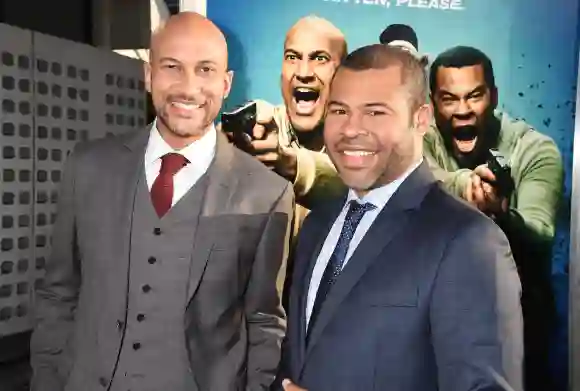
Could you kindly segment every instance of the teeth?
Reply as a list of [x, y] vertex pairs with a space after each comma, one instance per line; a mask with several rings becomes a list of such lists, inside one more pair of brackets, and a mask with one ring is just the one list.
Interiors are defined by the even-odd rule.
[[343, 153], [346, 155], [351, 156], [355, 156], [359, 157], [364, 156], [370, 156], [375, 154], [373, 152], [365, 151], [361, 151], [357, 150], [355, 151], [344, 151]]
[[178, 102], [172, 102], [173, 105], [181, 109], [187, 110], [191, 110], [200, 108], [201, 106], [202, 105], [188, 103]]
[[310, 88], [299, 87], [295, 89], [298, 92], [307, 92], [305, 93], [312, 92], [318, 92], [314, 89]]

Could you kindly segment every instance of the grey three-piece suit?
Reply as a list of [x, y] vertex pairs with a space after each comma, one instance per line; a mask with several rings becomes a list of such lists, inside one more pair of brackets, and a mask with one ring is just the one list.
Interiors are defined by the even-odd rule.
[[191, 391], [266, 390], [274, 378], [280, 357], [280, 344], [286, 328], [276, 284], [279, 273], [284, 273], [293, 197], [289, 184], [251, 157], [231, 146], [219, 134], [215, 157], [206, 174], [160, 219], [154, 211], [145, 178], [144, 157], [150, 130], [144, 130], [126, 135], [98, 140], [78, 147], [67, 162], [44, 286], [36, 292], [36, 316], [38, 321], [31, 343], [34, 391], [150, 390]]

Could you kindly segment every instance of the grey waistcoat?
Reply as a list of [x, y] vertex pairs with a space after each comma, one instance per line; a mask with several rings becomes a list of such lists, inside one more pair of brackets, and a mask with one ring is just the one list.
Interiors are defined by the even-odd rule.
[[144, 175], [138, 184], [134, 207], [131, 235], [129, 284], [125, 328], [119, 359], [112, 382], [111, 391], [189, 391], [197, 389], [189, 364], [184, 331], [184, 314], [187, 301], [188, 280], [194, 234], [200, 214], [208, 178], [204, 176], [160, 219], [154, 210]]

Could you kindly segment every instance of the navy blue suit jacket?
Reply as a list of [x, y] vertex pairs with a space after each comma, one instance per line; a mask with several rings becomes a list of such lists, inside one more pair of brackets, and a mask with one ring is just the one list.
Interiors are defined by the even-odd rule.
[[346, 199], [341, 199], [311, 213], [305, 221], [298, 239], [290, 298], [287, 336], [284, 344], [280, 379], [287, 377], [298, 385], [311, 391], [471, 391], [522, 390], [522, 319], [520, 303], [521, 286], [507, 239], [493, 222], [473, 208], [444, 191], [434, 179], [427, 166], [423, 164], [406, 179], [381, 212], [355, 251], [328, 295], [306, 344], [305, 305], [312, 270], [324, 241]]

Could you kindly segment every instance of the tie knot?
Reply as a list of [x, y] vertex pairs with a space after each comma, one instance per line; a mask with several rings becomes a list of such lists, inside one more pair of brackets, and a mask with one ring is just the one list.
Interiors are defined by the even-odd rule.
[[188, 159], [182, 155], [177, 153], [169, 153], [161, 157], [162, 161], [160, 173], [167, 174], [175, 175], [179, 170], [189, 163]]
[[353, 214], [363, 214], [376, 208], [376, 206], [369, 202], [362, 204], [355, 200], [351, 200], [353, 201], [350, 201], [350, 213]]

